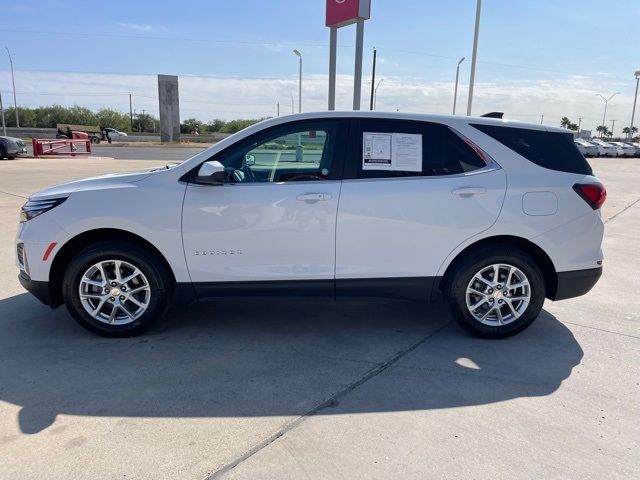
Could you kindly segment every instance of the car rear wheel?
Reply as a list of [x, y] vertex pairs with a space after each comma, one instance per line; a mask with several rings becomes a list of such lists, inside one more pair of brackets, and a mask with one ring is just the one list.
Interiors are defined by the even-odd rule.
[[63, 295], [67, 308], [76, 321], [85, 328], [99, 335], [110, 337], [121, 337], [137, 335], [145, 331], [161, 318], [166, 310], [171, 291], [169, 276], [161, 263], [153, 256], [133, 244], [116, 242], [104, 242], [87, 248], [75, 257], [65, 272], [63, 288]]
[[475, 335], [486, 338], [505, 338], [516, 334], [526, 329], [538, 317], [545, 299], [545, 286], [543, 274], [532, 258], [520, 250], [508, 245], [497, 245], [476, 250], [459, 262], [446, 285], [445, 293], [455, 318], [462, 327]]

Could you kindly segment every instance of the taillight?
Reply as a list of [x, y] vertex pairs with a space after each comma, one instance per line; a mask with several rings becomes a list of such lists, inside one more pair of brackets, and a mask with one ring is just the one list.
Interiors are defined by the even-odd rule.
[[597, 183], [592, 183], [588, 184], [576, 184], [572, 187], [577, 194], [595, 210], [599, 209], [605, 202], [607, 195], [604, 185]]

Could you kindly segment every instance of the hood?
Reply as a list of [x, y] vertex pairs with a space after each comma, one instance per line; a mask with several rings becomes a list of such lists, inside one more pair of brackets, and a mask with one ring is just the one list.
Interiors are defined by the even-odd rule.
[[82, 191], [102, 189], [119, 188], [131, 183], [140, 181], [151, 175], [156, 171], [165, 169], [167, 167], [162, 167], [138, 171], [103, 175], [80, 180], [73, 181], [57, 185], [38, 192], [30, 196], [30, 200], [42, 200], [52, 198], [66, 197], [75, 192]]

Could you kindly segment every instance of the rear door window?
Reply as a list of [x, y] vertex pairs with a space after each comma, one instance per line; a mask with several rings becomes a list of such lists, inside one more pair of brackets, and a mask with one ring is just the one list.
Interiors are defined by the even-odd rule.
[[478, 124], [472, 124], [472, 126], [496, 140], [538, 166], [553, 170], [571, 173], [589, 175], [593, 174], [591, 167], [577, 148], [571, 133], [552, 132], [505, 126]]
[[[485, 167], [486, 163], [465, 142], [462, 138], [445, 125], [431, 122], [391, 119], [356, 119], [352, 128], [352, 143], [348, 162], [345, 166], [344, 179], [367, 178], [388, 178], [426, 176], [438, 176], [460, 174]], [[420, 171], [388, 170], [372, 170], [363, 168], [365, 152], [363, 146], [366, 136], [374, 134], [395, 134], [402, 134], [419, 135], [421, 140], [422, 159]]]

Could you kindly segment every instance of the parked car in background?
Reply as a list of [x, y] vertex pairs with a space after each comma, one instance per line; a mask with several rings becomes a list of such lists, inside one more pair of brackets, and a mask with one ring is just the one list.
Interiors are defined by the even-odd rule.
[[636, 142], [625, 142], [625, 144], [629, 146], [634, 148], [634, 157], [640, 157], [640, 143]]
[[0, 136], [0, 160], [6, 158], [11, 159], [15, 159], [18, 155], [27, 153], [26, 147], [24, 143], [21, 139], [17, 138], [4, 136]]
[[562, 129], [489, 118], [370, 112], [321, 112], [278, 117], [256, 124], [173, 166], [70, 182], [32, 195], [23, 207], [15, 248], [21, 284], [43, 302], [54, 307], [66, 304], [71, 315], [86, 329], [103, 336], [128, 336], [142, 333], [163, 315], [174, 293], [192, 298], [296, 296], [328, 299], [370, 297], [428, 301], [443, 295], [460, 325], [481, 337], [504, 338], [524, 330], [538, 317], [545, 299], [559, 300], [583, 295], [593, 287], [602, 273], [602, 242], [604, 227], [600, 211], [607, 192], [575, 145], [572, 134]]
[[599, 156], [599, 151], [597, 146], [583, 139], [577, 138], [574, 141], [579, 151], [586, 157], [595, 157]]
[[616, 146], [618, 150], [618, 156], [633, 157], [635, 154], [636, 150], [634, 146], [627, 145], [627, 144], [623, 142], [619, 142], [615, 141], [617, 142], [610, 142], [611, 144]]
[[601, 157], [618, 157], [618, 148], [615, 146], [596, 138], [589, 141], [598, 147], [599, 155]]

